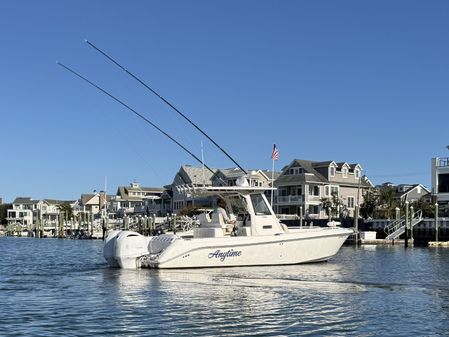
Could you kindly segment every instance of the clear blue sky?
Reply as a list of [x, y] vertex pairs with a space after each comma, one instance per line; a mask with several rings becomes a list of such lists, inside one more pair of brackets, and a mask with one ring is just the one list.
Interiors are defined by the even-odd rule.
[[113, 1], [27, 1], [5, 0], [0, 2], [0, 140], [2, 148], [0, 167], [0, 197], [9, 202], [19, 195], [35, 198], [74, 199], [93, 190], [103, 189], [106, 175], [108, 192], [115, 193], [117, 186], [126, 185], [135, 180], [146, 186], [161, 186], [170, 183], [181, 164], [198, 164], [168, 140], [116, 103], [56, 65], [56, 60], [65, 63], [117, 95], [174, 136], [200, 157], [203, 140], [205, 161], [211, 167], [226, 168], [235, 166], [202, 136], [168, 108], [86, 44], [84, 38], [92, 41], [146, 81], [205, 130], [244, 167], [270, 169], [273, 142], [279, 146], [278, 170], [295, 159], [359, 162], [372, 182], [421, 183], [430, 187], [430, 159], [435, 156], [448, 156], [449, 102], [449, 1]]

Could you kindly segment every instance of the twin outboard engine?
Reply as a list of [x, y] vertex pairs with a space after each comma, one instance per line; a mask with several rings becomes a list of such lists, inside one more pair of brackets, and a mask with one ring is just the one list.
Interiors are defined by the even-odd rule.
[[149, 242], [152, 237], [146, 237], [138, 233], [131, 231], [123, 231], [115, 230], [107, 234], [105, 240], [104, 251], [103, 249], [104, 256], [108, 263], [112, 267], [119, 267], [127, 269], [134, 269], [138, 268], [138, 261], [140, 257], [149, 254]]

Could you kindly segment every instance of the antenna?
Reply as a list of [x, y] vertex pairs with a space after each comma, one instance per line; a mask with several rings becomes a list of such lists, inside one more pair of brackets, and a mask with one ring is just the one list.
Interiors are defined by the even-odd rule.
[[[80, 78], [108, 96], [126, 108], [131, 111], [136, 115], [152, 126], [180, 147], [189, 154], [196, 160], [200, 163], [203, 162], [195, 155], [185, 147], [166, 132], [140, 113], [122, 101], [105, 90], [96, 84], [92, 82], [75, 71], [74, 70], [58, 61], [56, 63], [68, 71]], [[214, 171], [206, 165], [204, 165], [213, 175]]]
[[86, 39], [85, 42], [90, 46], [108, 59], [121, 69], [124, 71], [155, 95], [176, 112], [194, 127], [200, 132], [210, 141], [223, 153], [236, 165], [246, 174], [248, 173], [222, 148], [210, 137], [198, 126], [190, 119], [166, 99], [135, 75], [129, 71], [110, 56], [105, 52], [97, 47]]

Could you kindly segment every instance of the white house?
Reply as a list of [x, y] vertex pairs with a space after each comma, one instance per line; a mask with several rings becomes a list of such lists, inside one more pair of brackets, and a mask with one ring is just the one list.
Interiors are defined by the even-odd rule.
[[432, 194], [439, 205], [445, 208], [449, 208], [449, 157], [437, 157], [432, 159], [431, 167], [432, 177]]

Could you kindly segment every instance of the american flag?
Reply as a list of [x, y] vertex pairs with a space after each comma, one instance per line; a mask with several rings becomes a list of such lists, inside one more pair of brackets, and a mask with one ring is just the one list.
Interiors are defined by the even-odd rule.
[[279, 153], [276, 144], [274, 144], [274, 145], [271, 157], [274, 160], [278, 160]]

